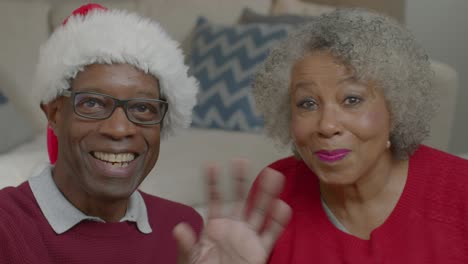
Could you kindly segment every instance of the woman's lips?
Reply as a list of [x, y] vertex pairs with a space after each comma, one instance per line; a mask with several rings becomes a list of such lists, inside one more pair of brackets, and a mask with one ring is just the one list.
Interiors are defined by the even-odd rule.
[[335, 162], [344, 159], [351, 150], [347, 149], [337, 149], [333, 150], [320, 150], [315, 152], [315, 153], [320, 160], [326, 162]]

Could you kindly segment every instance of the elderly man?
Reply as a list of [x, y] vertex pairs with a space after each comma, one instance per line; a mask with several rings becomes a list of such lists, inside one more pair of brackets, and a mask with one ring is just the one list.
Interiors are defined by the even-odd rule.
[[[138, 187], [155, 165], [159, 154], [160, 138], [188, 125], [197, 90], [197, 80], [188, 76], [182, 53], [158, 24], [135, 14], [110, 10], [95, 4], [88, 4], [74, 11], [52, 35], [42, 48], [34, 88], [49, 123], [49, 148], [52, 165], [16, 188], [11, 187], [0, 190], [0, 263], [177, 263], [252, 263], [265, 263], [274, 242], [288, 220], [290, 213], [288, 207], [276, 198], [282, 186], [282, 176], [272, 171], [265, 171], [261, 192], [248, 212], [243, 209], [242, 187], [238, 188], [239, 204], [228, 217], [221, 214], [219, 195], [216, 186], [217, 168], [211, 165], [207, 170], [210, 198], [210, 216], [202, 233], [202, 219], [192, 208], [138, 191]], [[241, 186], [244, 171], [242, 163], [236, 167], [236, 177]]]

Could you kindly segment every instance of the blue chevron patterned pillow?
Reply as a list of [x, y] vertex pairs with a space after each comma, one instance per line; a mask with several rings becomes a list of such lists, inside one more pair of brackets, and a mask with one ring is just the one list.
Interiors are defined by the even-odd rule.
[[190, 61], [190, 67], [193, 73], [200, 83], [200, 92], [198, 96], [198, 103], [194, 109], [192, 127], [215, 128], [228, 130], [258, 132], [264, 127], [262, 118], [255, 109], [254, 102], [251, 92], [251, 81], [256, 68], [266, 57], [270, 48], [279, 40], [286, 36], [291, 26], [279, 24], [278, 25], [258, 24], [236, 25], [229, 26], [212, 24], [201, 16], [198, 21], [194, 31]]

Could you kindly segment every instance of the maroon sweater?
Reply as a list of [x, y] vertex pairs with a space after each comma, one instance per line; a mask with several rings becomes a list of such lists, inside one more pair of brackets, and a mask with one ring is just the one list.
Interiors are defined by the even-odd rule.
[[172, 230], [175, 225], [181, 222], [187, 222], [199, 233], [203, 223], [198, 213], [190, 207], [140, 192], [147, 207], [149, 222], [153, 231], [149, 234], [143, 234], [137, 229], [136, 224], [131, 222], [113, 223], [104, 223], [89, 221], [83, 221], [63, 234], [57, 235], [52, 229], [42, 213], [27, 182], [15, 188], [11, 187], [0, 190], [0, 264], [9, 264], [35, 263], [42, 264], [71, 264], [96, 263], [103, 264], [136, 263], [140, 264], [147, 263], [162, 263], [167, 264], [176, 263], [176, 243], [172, 236]]
[[291, 157], [273, 163], [270, 167], [282, 172], [286, 177], [286, 184], [282, 197], [293, 209], [292, 220], [277, 242], [269, 264], [283, 264], [287, 263], [304, 264], [314, 263], [323, 264], [365, 264], [422, 263], [426, 264], [437, 263], [468, 263], [468, 161], [422, 145], [410, 158], [408, 178], [403, 193], [394, 210], [385, 222], [373, 231], [369, 240], [363, 240], [340, 231], [329, 220], [321, 205], [318, 178], [304, 163]]

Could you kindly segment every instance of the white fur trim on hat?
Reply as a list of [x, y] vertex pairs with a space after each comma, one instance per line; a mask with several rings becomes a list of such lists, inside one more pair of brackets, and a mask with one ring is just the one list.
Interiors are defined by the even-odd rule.
[[83, 70], [85, 66], [97, 63], [126, 63], [132, 65], [146, 73], [152, 74], [158, 79], [162, 95], [167, 99], [169, 107], [162, 128], [162, 138], [172, 133], [179, 128], [184, 128], [189, 126], [191, 122], [192, 110], [196, 102], [196, 95], [198, 91], [198, 82], [194, 77], [188, 76], [188, 68], [184, 63], [184, 58], [177, 42], [170, 38], [158, 23], [133, 13], [116, 10], [92, 10], [85, 16], [78, 15], [70, 17], [65, 25], [58, 28], [41, 48], [36, 74], [34, 94], [42, 103], [47, 103], [58, 97], [65, 90], [70, 88], [70, 80], [76, 77], [77, 73]]

